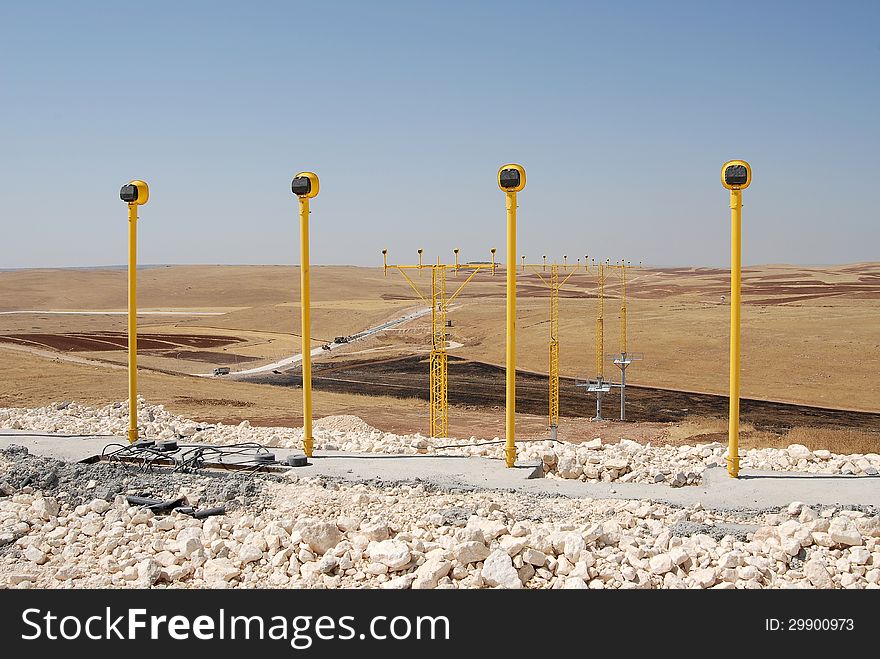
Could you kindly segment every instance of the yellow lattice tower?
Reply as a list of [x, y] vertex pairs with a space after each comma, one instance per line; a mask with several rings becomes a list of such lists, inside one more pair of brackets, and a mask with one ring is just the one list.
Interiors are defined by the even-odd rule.
[[643, 359], [643, 353], [632, 353], [628, 352], [627, 331], [628, 320], [627, 313], [627, 271], [634, 266], [629, 262], [622, 260], [615, 264], [606, 266], [619, 271], [620, 279], [620, 307], [619, 320], [620, 324], [619, 337], [619, 353], [605, 356], [612, 359], [614, 364], [620, 369], [621, 375], [619, 387], [620, 391], [620, 420], [624, 421], [626, 417], [625, 412], [625, 393], [627, 368], [633, 363]]
[[558, 427], [559, 405], [559, 284], [558, 265], [554, 263], [551, 267], [550, 284], [550, 331], [549, 354], [549, 424], [551, 429]]
[[619, 337], [620, 351], [621, 355], [625, 357], [628, 351], [627, 340], [627, 286], [628, 282], [627, 277], [627, 271], [633, 268], [642, 266], [633, 266], [631, 262], [622, 260], [618, 263], [606, 266], [619, 271], [620, 277], [621, 292], [620, 297], [621, 302], [619, 316], [620, 328]]
[[613, 269], [619, 270], [621, 286], [619, 318], [620, 327], [619, 328], [619, 339], [620, 353], [625, 356], [627, 351], [627, 284], [626, 271], [631, 266], [622, 260], [618, 263], [606, 266]]
[[[452, 265], [440, 263], [439, 257], [437, 264], [427, 265], [423, 264], [423, 249], [418, 249], [419, 261], [418, 265], [388, 265], [387, 260], [387, 250], [382, 250], [383, 258], [383, 267], [386, 277], [388, 268], [397, 269], [417, 295], [424, 303], [430, 305], [431, 313], [431, 328], [430, 377], [429, 389], [430, 399], [430, 432], [432, 437], [448, 437], [448, 364], [446, 328], [448, 311], [453, 301], [480, 270], [491, 269], [493, 274], [496, 268], [495, 251], [493, 247], [491, 264], [459, 264], [459, 249], [454, 250], [456, 262]], [[432, 269], [430, 298], [422, 292], [406, 271], [414, 269], [420, 271], [427, 268]], [[451, 296], [447, 295], [446, 281], [447, 271], [451, 267], [456, 273], [459, 269], [472, 271]]]
[[[524, 255], [522, 268], [532, 268], [537, 276], [550, 289], [550, 322], [549, 357], [549, 427], [553, 438], [558, 427], [559, 409], [559, 292], [571, 276], [580, 270], [580, 259], [577, 259], [577, 264], [567, 276], [560, 280], [559, 265], [554, 262], [550, 267], [550, 276], [546, 278], [540, 274], [547, 270], [547, 258], [544, 254], [541, 264], [526, 264]], [[568, 271], [567, 254], [563, 258], [563, 270]], [[589, 270], [585, 259], [584, 271]]]
[[446, 265], [439, 265], [432, 267], [432, 338], [430, 358], [430, 425], [432, 437], [448, 437], [448, 368], [446, 330], [447, 309], [446, 290]]

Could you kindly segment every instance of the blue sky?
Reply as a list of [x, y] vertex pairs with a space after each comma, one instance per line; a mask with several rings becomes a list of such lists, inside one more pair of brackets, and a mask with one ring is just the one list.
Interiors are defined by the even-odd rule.
[[746, 158], [753, 166], [754, 182], [744, 197], [744, 263], [834, 263], [880, 259], [880, 213], [877, 202], [880, 138], [880, 2], [505, 2], [164, 2], [134, 3], [4, 2], [0, 7], [0, 267], [105, 265], [125, 262], [126, 216], [117, 188], [135, 176], [149, 181], [152, 200], [141, 210], [139, 251], [141, 263], [295, 263], [299, 260], [296, 204], [288, 185], [295, 171], [313, 169], [321, 178], [321, 195], [312, 203], [312, 256], [314, 263], [380, 264], [380, 249], [388, 247], [394, 261], [412, 261], [417, 248], [445, 256], [461, 246], [465, 258], [480, 259], [493, 247], [504, 248], [504, 200], [494, 181], [502, 162], [522, 162], [529, 180], [519, 199], [519, 251], [530, 256], [576, 254], [675, 265], [724, 265], [729, 260], [729, 209], [718, 171], [727, 158]]

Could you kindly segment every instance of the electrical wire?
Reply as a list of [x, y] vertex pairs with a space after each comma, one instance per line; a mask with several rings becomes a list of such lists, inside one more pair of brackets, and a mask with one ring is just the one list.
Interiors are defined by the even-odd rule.
[[[134, 464], [142, 473], [150, 472], [155, 465], [169, 466], [174, 473], [190, 473], [200, 471], [210, 464], [255, 473], [261, 471], [264, 467], [282, 464], [265, 446], [252, 442], [224, 445], [178, 444], [175, 448], [163, 450], [160, 444], [154, 443], [147, 445], [140, 443], [127, 444], [113, 443], [104, 446], [100, 458], [114, 464], [120, 464], [127, 468]], [[237, 460], [233, 458], [245, 458]]]

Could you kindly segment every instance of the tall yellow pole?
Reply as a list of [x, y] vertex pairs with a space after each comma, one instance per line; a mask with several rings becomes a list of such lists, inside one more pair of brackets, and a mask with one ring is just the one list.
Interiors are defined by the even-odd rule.
[[597, 290], [597, 314], [595, 344], [597, 380], [604, 380], [604, 304], [605, 264], [599, 263], [598, 267]]
[[506, 292], [506, 431], [505, 459], [507, 467], [514, 467], [516, 460], [515, 429], [515, 391], [516, 369], [516, 226], [517, 192], [524, 188], [526, 180], [524, 167], [517, 164], [506, 164], [498, 170], [498, 186], [506, 195], [507, 233]]
[[290, 189], [298, 197], [300, 216], [300, 262], [301, 284], [301, 340], [303, 399], [303, 449], [307, 457], [312, 457], [313, 449], [312, 405], [311, 352], [310, 312], [310, 271], [309, 248], [309, 223], [310, 205], [309, 200], [319, 193], [319, 181], [317, 175], [312, 172], [301, 172], [294, 177]]
[[136, 309], [136, 269], [137, 251], [136, 247], [137, 229], [137, 203], [128, 203], [128, 356], [129, 394], [129, 426], [127, 434], [129, 442], [132, 443], [138, 440], [137, 389], [137, 332]]
[[120, 188], [120, 199], [128, 205], [128, 360], [129, 382], [129, 425], [127, 433], [128, 440], [132, 443], [138, 440], [137, 395], [137, 364], [136, 353], [137, 349], [136, 300], [136, 263], [137, 259], [136, 238], [136, 225], [138, 217], [138, 206], [146, 204], [149, 197], [149, 187], [143, 180], [133, 180]]
[[742, 191], [738, 189], [731, 189], [730, 194], [731, 222], [731, 284], [730, 307], [730, 333], [729, 382], [730, 386], [729, 399], [729, 435], [728, 470], [730, 477], [738, 478], [739, 467], [738, 444], [740, 392], [740, 349], [741, 327], [740, 313], [741, 297], [741, 225]]
[[516, 352], [516, 269], [514, 265], [516, 256], [516, 192], [506, 192], [507, 234], [506, 320], [506, 437], [505, 458], [507, 467], [513, 467], [516, 460], [515, 431], [515, 416]]
[[312, 407], [311, 358], [310, 319], [310, 274], [309, 251], [309, 220], [310, 206], [308, 197], [299, 197], [300, 211], [300, 231], [301, 253], [300, 260], [301, 282], [301, 344], [302, 360], [304, 435], [303, 440], [304, 452], [310, 458], [313, 452]]
[[742, 160], [732, 160], [724, 164], [721, 171], [721, 181], [723, 186], [730, 191], [731, 227], [731, 280], [730, 313], [729, 394], [729, 427], [728, 472], [730, 477], [734, 478], [738, 477], [739, 471], [738, 439], [739, 429], [740, 393], [741, 283], [741, 231], [742, 191], [751, 184], [751, 169], [749, 164]]

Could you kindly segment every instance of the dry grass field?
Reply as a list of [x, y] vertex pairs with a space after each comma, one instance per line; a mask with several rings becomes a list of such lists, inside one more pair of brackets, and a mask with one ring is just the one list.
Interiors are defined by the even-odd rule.
[[[225, 364], [236, 370], [261, 365], [299, 352], [299, 269], [281, 266], [159, 266], [139, 270], [139, 309], [211, 312], [221, 315], [185, 316], [148, 315], [141, 318], [141, 391], [148, 399], [193, 417], [229, 421], [245, 419], [268, 425], [297, 423], [300, 412], [299, 390], [214, 378], [188, 377]], [[744, 271], [743, 348], [743, 396], [810, 405], [879, 412], [880, 403], [880, 263], [825, 267], [765, 266]], [[125, 364], [124, 315], [2, 314], [11, 311], [124, 311], [127, 300], [124, 269], [0, 271], [0, 406], [35, 406], [64, 398], [98, 404], [126, 397], [125, 372], [106, 365]], [[647, 268], [629, 271], [629, 350], [646, 354], [628, 373], [629, 382], [653, 387], [722, 394], [727, 386], [728, 272], [704, 268]], [[313, 348], [425, 306], [394, 270], [330, 266], [313, 268]], [[462, 344], [449, 353], [488, 364], [503, 364], [504, 272], [495, 274], [479, 274], [461, 294], [451, 315], [450, 340]], [[595, 376], [595, 272], [573, 274], [562, 293], [560, 331], [562, 376]], [[316, 414], [355, 413], [385, 430], [425, 431], [427, 406], [422, 400], [319, 391], [316, 395]], [[528, 270], [519, 277], [518, 366], [541, 374], [547, 369], [548, 291], [537, 275]], [[619, 434], [673, 442], [724, 432], [713, 419], [690, 419], [684, 423], [607, 424], [572, 418], [561, 420], [561, 435], [586, 438]], [[424, 317], [321, 357], [328, 362], [425, 354], [428, 348], [430, 320]], [[451, 430], [456, 435], [494, 436], [503, 433], [503, 410], [458, 404], [451, 412]], [[794, 428], [788, 433], [802, 444], [877, 444], [872, 433]], [[606, 285], [604, 353], [618, 352], [619, 279], [611, 270]], [[772, 445], [789, 439], [745, 428], [744, 444]], [[522, 415], [518, 420], [522, 433], [540, 435], [546, 422], [540, 415]], [[427, 292], [430, 286], [429, 270], [414, 279]], [[449, 273], [449, 288], [453, 291], [466, 275]], [[617, 368], [606, 361], [604, 375], [617, 378]]]

